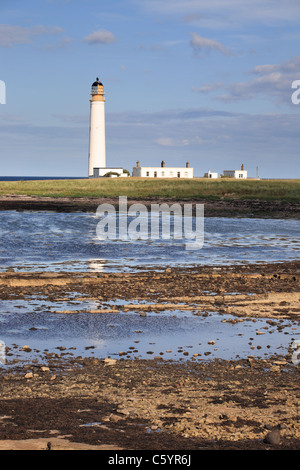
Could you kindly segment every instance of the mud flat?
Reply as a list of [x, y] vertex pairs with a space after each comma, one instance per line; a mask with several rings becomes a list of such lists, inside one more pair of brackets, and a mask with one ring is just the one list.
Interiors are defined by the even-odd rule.
[[[24, 347], [23, 359], [17, 358], [14, 348], [8, 348], [6, 364], [0, 364], [1, 389], [0, 394], [0, 449], [40, 448], [45, 449], [119, 449], [129, 450], [283, 449], [300, 449], [300, 408], [299, 379], [300, 366], [293, 358], [293, 350], [266, 358], [259, 358], [256, 351], [246, 357], [234, 360], [211, 359], [207, 356], [200, 357], [186, 356], [184, 361], [173, 361], [164, 356], [145, 359], [118, 357], [83, 357], [67, 351], [63, 344], [54, 352], [43, 350], [43, 360], [32, 359]], [[0, 273], [0, 300], [12, 302], [40, 297], [51, 302], [73, 298], [102, 302], [104, 306], [86, 314], [97, 315], [99, 322], [111, 309], [117, 317], [125, 309], [137, 314], [181, 308], [201, 316], [213, 308], [221, 315], [231, 314], [233, 322], [251, 318], [266, 318], [269, 324], [289, 320], [299, 327], [299, 299], [300, 262], [227, 267], [168, 268], [160, 271], [150, 269], [129, 273], [96, 273], [6, 272]], [[280, 426], [280, 440], [265, 442], [266, 434]], [[295, 339], [299, 332], [295, 327]]]

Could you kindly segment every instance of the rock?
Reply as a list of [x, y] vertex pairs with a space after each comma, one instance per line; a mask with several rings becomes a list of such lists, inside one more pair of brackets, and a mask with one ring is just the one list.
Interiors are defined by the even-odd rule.
[[129, 416], [130, 412], [128, 409], [124, 408], [118, 408], [117, 412], [118, 410], [118, 414], [119, 413], [125, 416]]
[[281, 369], [279, 365], [273, 365], [270, 367], [270, 371], [273, 372], [281, 372]]
[[33, 374], [34, 373], [30, 372], [26, 374], [25, 377], [26, 379], [30, 379], [33, 378]]
[[255, 361], [253, 357], [249, 356], [248, 358], [248, 362], [251, 368], [252, 367], [253, 367], [255, 363]]
[[105, 364], [110, 366], [116, 364], [117, 360], [116, 359], [106, 358], [105, 357], [104, 362]]
[[110, 421], [116, 423], [119, 421], [124, 420], [124, 417], [114, 414], [111, 414], [108, 419], [108, 421]]
[[278, 429], [274, 429], [266, 435], [263, 441], [265, 443], [273, 445], [277, 445], [280, 444], [280, 430]]

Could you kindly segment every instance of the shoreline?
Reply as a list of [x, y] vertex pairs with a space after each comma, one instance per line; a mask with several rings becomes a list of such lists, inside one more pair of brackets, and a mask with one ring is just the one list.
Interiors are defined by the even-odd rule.
[[[148, 208], [155, 203], [161, 204], [166, 203], [170, 205], [174, 203], [178, 203], [182, 206], [185, 204], [192, 204], [194, 209], [196, 204], [204, 204], [206, 217], [241, 217], [274, 218], [285, 218], [300, 219], [300, 202], [272, 201], [266, 201], [258, 199], [233, 199], [229, 200], [225, 199], [213, 200], [208, 199], [190, 200], [161, 198], [138, 199], [128, 198], [128, 205], [136, 203], [144, 204]], [[10, 194], [10, 195], [0, 196], [0, 211], [16, 210], [17, 211], [44, 211], [67, 212], [95, 212], [99, 205], [105, 203], [118, 207], [119, 202], [118, 198], [103, 197], [103, 198], [80, 198], [55, 197], [23, 196]]]
[[[26, 359], [26, 349], [22, 352], [24, 360], [17, 359], [22, 345], [7, 349], [9, 367], [0, 365], [1, 389], [0, 449], [46, 447], [49, 441], [53, 450], [94, 447], [98, 449], [149, 450], [300, 449], [299, 404], [299, 388], [300, 366], [292, 362], [292, 349], [286, 355], [278, 354], [262, 359], [258, 351], [252, 350], [248, 357], [228, 360], [189, 357], [183, 361], [167, 360], [165, 356], [146, 359], [117, 357], [96, 358], [88, 352], [88, 357], [77, 356], [75, 351], [64, 350], [62, 343], [57, 352], [43, 351], [41, 360]], [[300, 262], [222, 267], [167, 268], [162, 272], [143, 270], [133, 273], [0, 272], [0, 300], [34, 299], [41, 295], [44, 300], [67, 299], [75, 293], [82, 298], [124, 301], [128, 309], [139, 315], [134, 301], [146, 302], [146, 312], [185, 306], [190, 311], [196, 307], [202, 315], [213, 306], [222, 316], [228, 313], [238, 320], [267, 317], [273, 327], [281, 328], [280, 323], [284, 318], [300, 323], [299, 298]], [[265, 443], [264, 439], [268, 432], [280, 424], [282, 428], [280, 442], [276, 444]], [[90, 314], [102, 316], [108, 311], [104, 309]], [[116, 308], [116, 317], [122, 313]]]

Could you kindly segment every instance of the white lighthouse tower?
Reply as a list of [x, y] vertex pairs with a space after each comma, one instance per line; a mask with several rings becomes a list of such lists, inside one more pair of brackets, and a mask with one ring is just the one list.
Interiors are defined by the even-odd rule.
[[101, 169], [106, 168], [106, 155], [105, 132], [105, 107], [104, 88], [98, 77], [93, 84], [92, 83], [90, 105], [90, 130], [89, 153], [89, 168], [88, 173], [89, 177], [95, 177], [94, 168]]

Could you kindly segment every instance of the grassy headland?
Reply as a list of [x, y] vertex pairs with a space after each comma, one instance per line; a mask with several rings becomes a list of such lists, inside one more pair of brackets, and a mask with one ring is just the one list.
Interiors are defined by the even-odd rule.
[[131, 178], [114, 178], [63, 180], [24, 181], [0, 182], [0, 195], [20, 195], [59, 198], [115, 198], [119, 196], [126, 196], [133, 199], [164, 198], [178, 200], [251, 200], [255, 199], [269, 201], [300, 202], [300, 180], [246, 180], [242, 181], [230, 179], [211, 180], [207, 179], [155, 179]]

